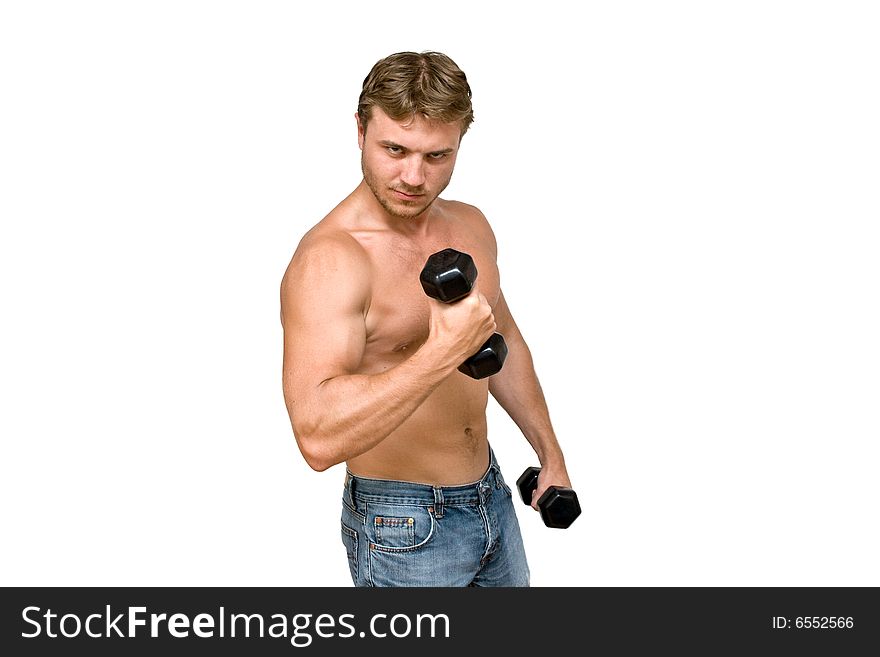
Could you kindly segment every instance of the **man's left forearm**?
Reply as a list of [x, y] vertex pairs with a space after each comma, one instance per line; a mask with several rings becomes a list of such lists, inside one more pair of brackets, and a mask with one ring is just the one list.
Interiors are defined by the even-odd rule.
[[543, 467], [565, 468], [563, 455], [552, 426], [546, 401], [535, 371], [530, 350], [519, 332], [515, 331], [504, 336], [508, 346], [509, 352], [501, 371], [489, 379], [489, 390], [495, 399], [517, 425], [536, 453]]

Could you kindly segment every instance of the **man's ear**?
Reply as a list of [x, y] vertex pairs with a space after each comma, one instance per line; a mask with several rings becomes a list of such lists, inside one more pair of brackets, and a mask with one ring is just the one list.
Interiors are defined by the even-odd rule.
[[355, 117], [357, 126], [358, 134], [358, 144], [360, 149], [363, 150], [365, 136], [366, 126], [362, 125], [359, 113], [355, 112]]

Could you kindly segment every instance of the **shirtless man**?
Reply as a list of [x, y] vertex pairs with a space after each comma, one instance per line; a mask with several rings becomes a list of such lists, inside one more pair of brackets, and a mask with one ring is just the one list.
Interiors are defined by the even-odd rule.
[[[281, 300], [284, 335], [283, 390], [295, 438], [308, 465], [319, 472], [345, 461], [347, 465], [342, 506], [342, 538], [356, 586], [529, 586], [529, 572], [511, 496], [487, 439], [486, 408], [490, 392], [523, 432], [543, 465], [532, 506], [549, 485], [571, 486], [529, 351], [501, 292], [494, 234], [482, 213], [473, 206], [438, 198], [450, 181], [462, 138], [473, 119], [470, 89], [464, 74], [445, 54], [396, 53], [378, 62], [365, 80], [356, 116], [363, 179], [356, 189], [302, 238], [282, 281]], [[461, 301], [447, 305], [426, 296], [418, 277], [429, 255], [448, 247], [472, 255], [479, 273], [473, 292]], [[456, 370], [496, 331], [503, 335], [510, 351], [500, 373], [478, 381]]]

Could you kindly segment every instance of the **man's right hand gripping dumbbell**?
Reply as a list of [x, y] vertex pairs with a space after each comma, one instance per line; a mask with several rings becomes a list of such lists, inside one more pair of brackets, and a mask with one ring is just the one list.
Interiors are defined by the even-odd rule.
[[481, 293], [471, 294], [477, 275], [476, 267], [470, 255], [448, 248], [430, 255], [421, 273], [420, 281], [424, 290], [428, 296], [443, 303], [457, 306], [442, 310], [431, 320], [442, 322], [447, 317], [452, 320], [462, 320], [474, 330], [457, 334], [467, 352], [472, 354], [457, 368], [463, 373], [475, 379], [482, 379], [500, 371], [509, 350], [500, 334], [494, 333], [484, 342], [485, 336], [495, 330], [495, 323], [489, 303]]

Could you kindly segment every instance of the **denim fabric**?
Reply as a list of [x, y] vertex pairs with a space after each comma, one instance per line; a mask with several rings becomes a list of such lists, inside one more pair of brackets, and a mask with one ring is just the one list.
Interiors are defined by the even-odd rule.
[[390, 587], [529, 586], [529, 571], [510, 489], [504, 481], [494, 455], [490, 449], [490, 464], [483, 478], [471, 484], [439, 487], [424, 484], [359, 477], [347, 471], [342, 500], [341, 537], [346, 550], [352, 579], [356, 586]]

